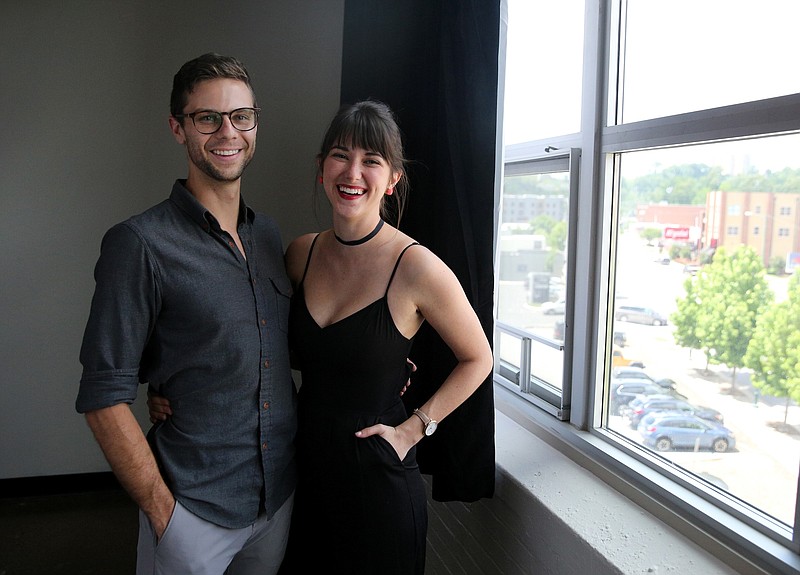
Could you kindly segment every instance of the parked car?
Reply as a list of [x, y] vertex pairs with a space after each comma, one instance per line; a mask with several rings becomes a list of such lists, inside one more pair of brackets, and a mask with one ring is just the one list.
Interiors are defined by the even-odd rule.
[[612, 415], [620, 415], [621, 408], [626, 405], [637, 396], [642, 395], [659, 395], [664, 394], [664, 388], [654, 383], [641, 380], [611, 380], [609, 399], [609, 410]]
[[694, 405], [687, 401], [668, 395], [661, 395], [649, 396], [643, 395], [635, 398], [621, 409], [621, 415], [627, 419], [631, 427], [636, 429], [644, 416], [653, 412], [669, 411], [695, 415], [703, 419], [720, 424], [724, 424], [724, 418], [720, 411], [707, 407]]
[[644, 364], [642, 361], [628, 358], [623, 355], [622, 349], [615, 345], [612, 350], [612, 366], [616, 367], [629, 366], [633, 366], [643, 368]]
[[[565, 336], [565, 323], [563, 319], [559, 319], [554, 323], [553, 338], [560, 341], [563, 341]], [[621, 330], [615, 330], [613, 334], [613, 344], [620, 347], [624, 347], [627, 343], [626, 333]]]
[[691, 275], [695, 275], [700, 271], [701, 267], [700, 265], [692, 264], [686, 264], [683, 268], [683, 273], [687, 273]]
[[612, 381], [616, 379], [627, 379], [642, 380], [654, 383], [659, 385], [663, 388], [673, 390], [676, 388], [676, 382], [669, 378], [657, 378], [652, 376], [641, 366], [632, 364], [628, 365], [621, 365], [613, 367], [611, 375]]
[[677, 448], [709, 449], [717, 453], [722, 453], [734, 448], [736, 443], [734, 433], [723, 425], [706, 420], [694, 415], [675, 412], [654, 412], [643, 417], [637, 429], [641, 436], [644, 444], [659, 451], [667, 451]]
[[561, 298], [556, 301], [548, 301], [541, 304], [540, 308], [545, 315], [561, 315], [565, 314], [565, 298]]
[[656, 326], [668, 325], [667, 318], [651, 308], [642, 306], [621, 305], [615, 311], [615, 319], [621, 321], [646, 324]]

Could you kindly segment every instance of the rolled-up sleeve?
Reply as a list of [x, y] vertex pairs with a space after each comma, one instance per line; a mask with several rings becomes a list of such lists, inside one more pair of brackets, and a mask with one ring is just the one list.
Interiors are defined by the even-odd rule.
[[147, 345], [159, 307], [158, 272], [146, 244], [134, 227], [122, 222], [110, 229], [103, 238], [100, 256], [95, 268], [95, 290], [81, 348], [80, 359], [83, 369], [76, 405], [77, 411], [81, 413], [122, 403], [132, 403], [137, 395], [141, 363], [146, 362]]

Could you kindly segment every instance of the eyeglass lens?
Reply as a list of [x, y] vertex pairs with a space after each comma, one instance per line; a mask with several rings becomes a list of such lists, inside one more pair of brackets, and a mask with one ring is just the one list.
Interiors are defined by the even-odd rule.
[[201, 111], [191, 115], [194, 125], [199, 132], [206, 134], [210, 134], [216, 132], [222, 126], [224, 114], [228, 116], [234, 128], [240, 131], [249, 131], [256, 127], [258, 115], [256, 110], [252, 108], [240, 108], [229, 112]]

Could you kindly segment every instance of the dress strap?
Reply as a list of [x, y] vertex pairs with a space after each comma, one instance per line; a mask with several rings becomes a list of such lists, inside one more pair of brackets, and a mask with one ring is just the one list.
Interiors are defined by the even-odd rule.
[[317, 234], [312, 241], [307, 258], [306, 264], [304, 270], [299, 286], [300, 288], [303, 284], [309, 268], [312, 253], [316, 242], [320, 234]]
[[415, 245], [419, 245], [419, 242], [413, 242], [404, 248], [399, 255], [394, 266], [394, 268], [391, 275], [384, 295], [385, 298], [388, 294], [389, 289], [398, 267], [401, 259], [407, 250], [411, 247]]

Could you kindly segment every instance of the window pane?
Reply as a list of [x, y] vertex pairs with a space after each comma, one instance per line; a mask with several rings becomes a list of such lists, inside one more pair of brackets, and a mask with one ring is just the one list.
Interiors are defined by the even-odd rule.
[[[497, 321], [513, 329], [499, 332], [498, 343], [501, 359], [512, 368], [521, 368], [524, 377], [526, 353], [530, 359], [530, 380], [518, 382], [521, 391], [549, 397], [557, 396], [555, 405], [560, 406], [563, 383], [567, 269], [567, 226], [569, 215], [570, 187], [569, 157], [559, 160], [565, 171], [538, 173], [536, 160], [516, 165], [508, 171], [519, 173], [504, 178], [499, 239]], [[552, 169], [552, 160], [548, 159], [547, 169]], [[517, 340], [513, 345], [508, 339]]]
[[555, 3], [536, 0], [508, 0], [508, 19], [503, 139], [505, 146], [565, 134], [577, 133], [580, 127], [584, 0], [563, 0]]
[[[785, 526], [793, 526], [800, 464], [800, 362], [800, 274], [795, 278], [787, 273], [800, 263], [800, 217], [800, 157], [792, 151], [800, 149], [800, 134], [731, 142], [624, 153], [620, 158], [620, 185], [612, 318], [615, 332], [624, 332], [626, 344], [619, 346], [625, 358], [609, 378], [607, 427], [758, 509]], [[638, 395], [687, 400], [694, 408], [697, 418], [645, 419], [658, 406], [628, 402]], [[634, 361], [645, 368], [622, 373], [622, 367]], [[643, 385], [634, 375], [652, 377], [654, 385]]]
[[800, 92], [800, 75], [791, 71], [795, 55], [800, 53], [800, 37], [797, 33], [797, 23], [800, 19], [800, 1], [784, 0], [627, 0], [625, 36], [623, 84], [624, 106], [622, 116], [624, 123]]

